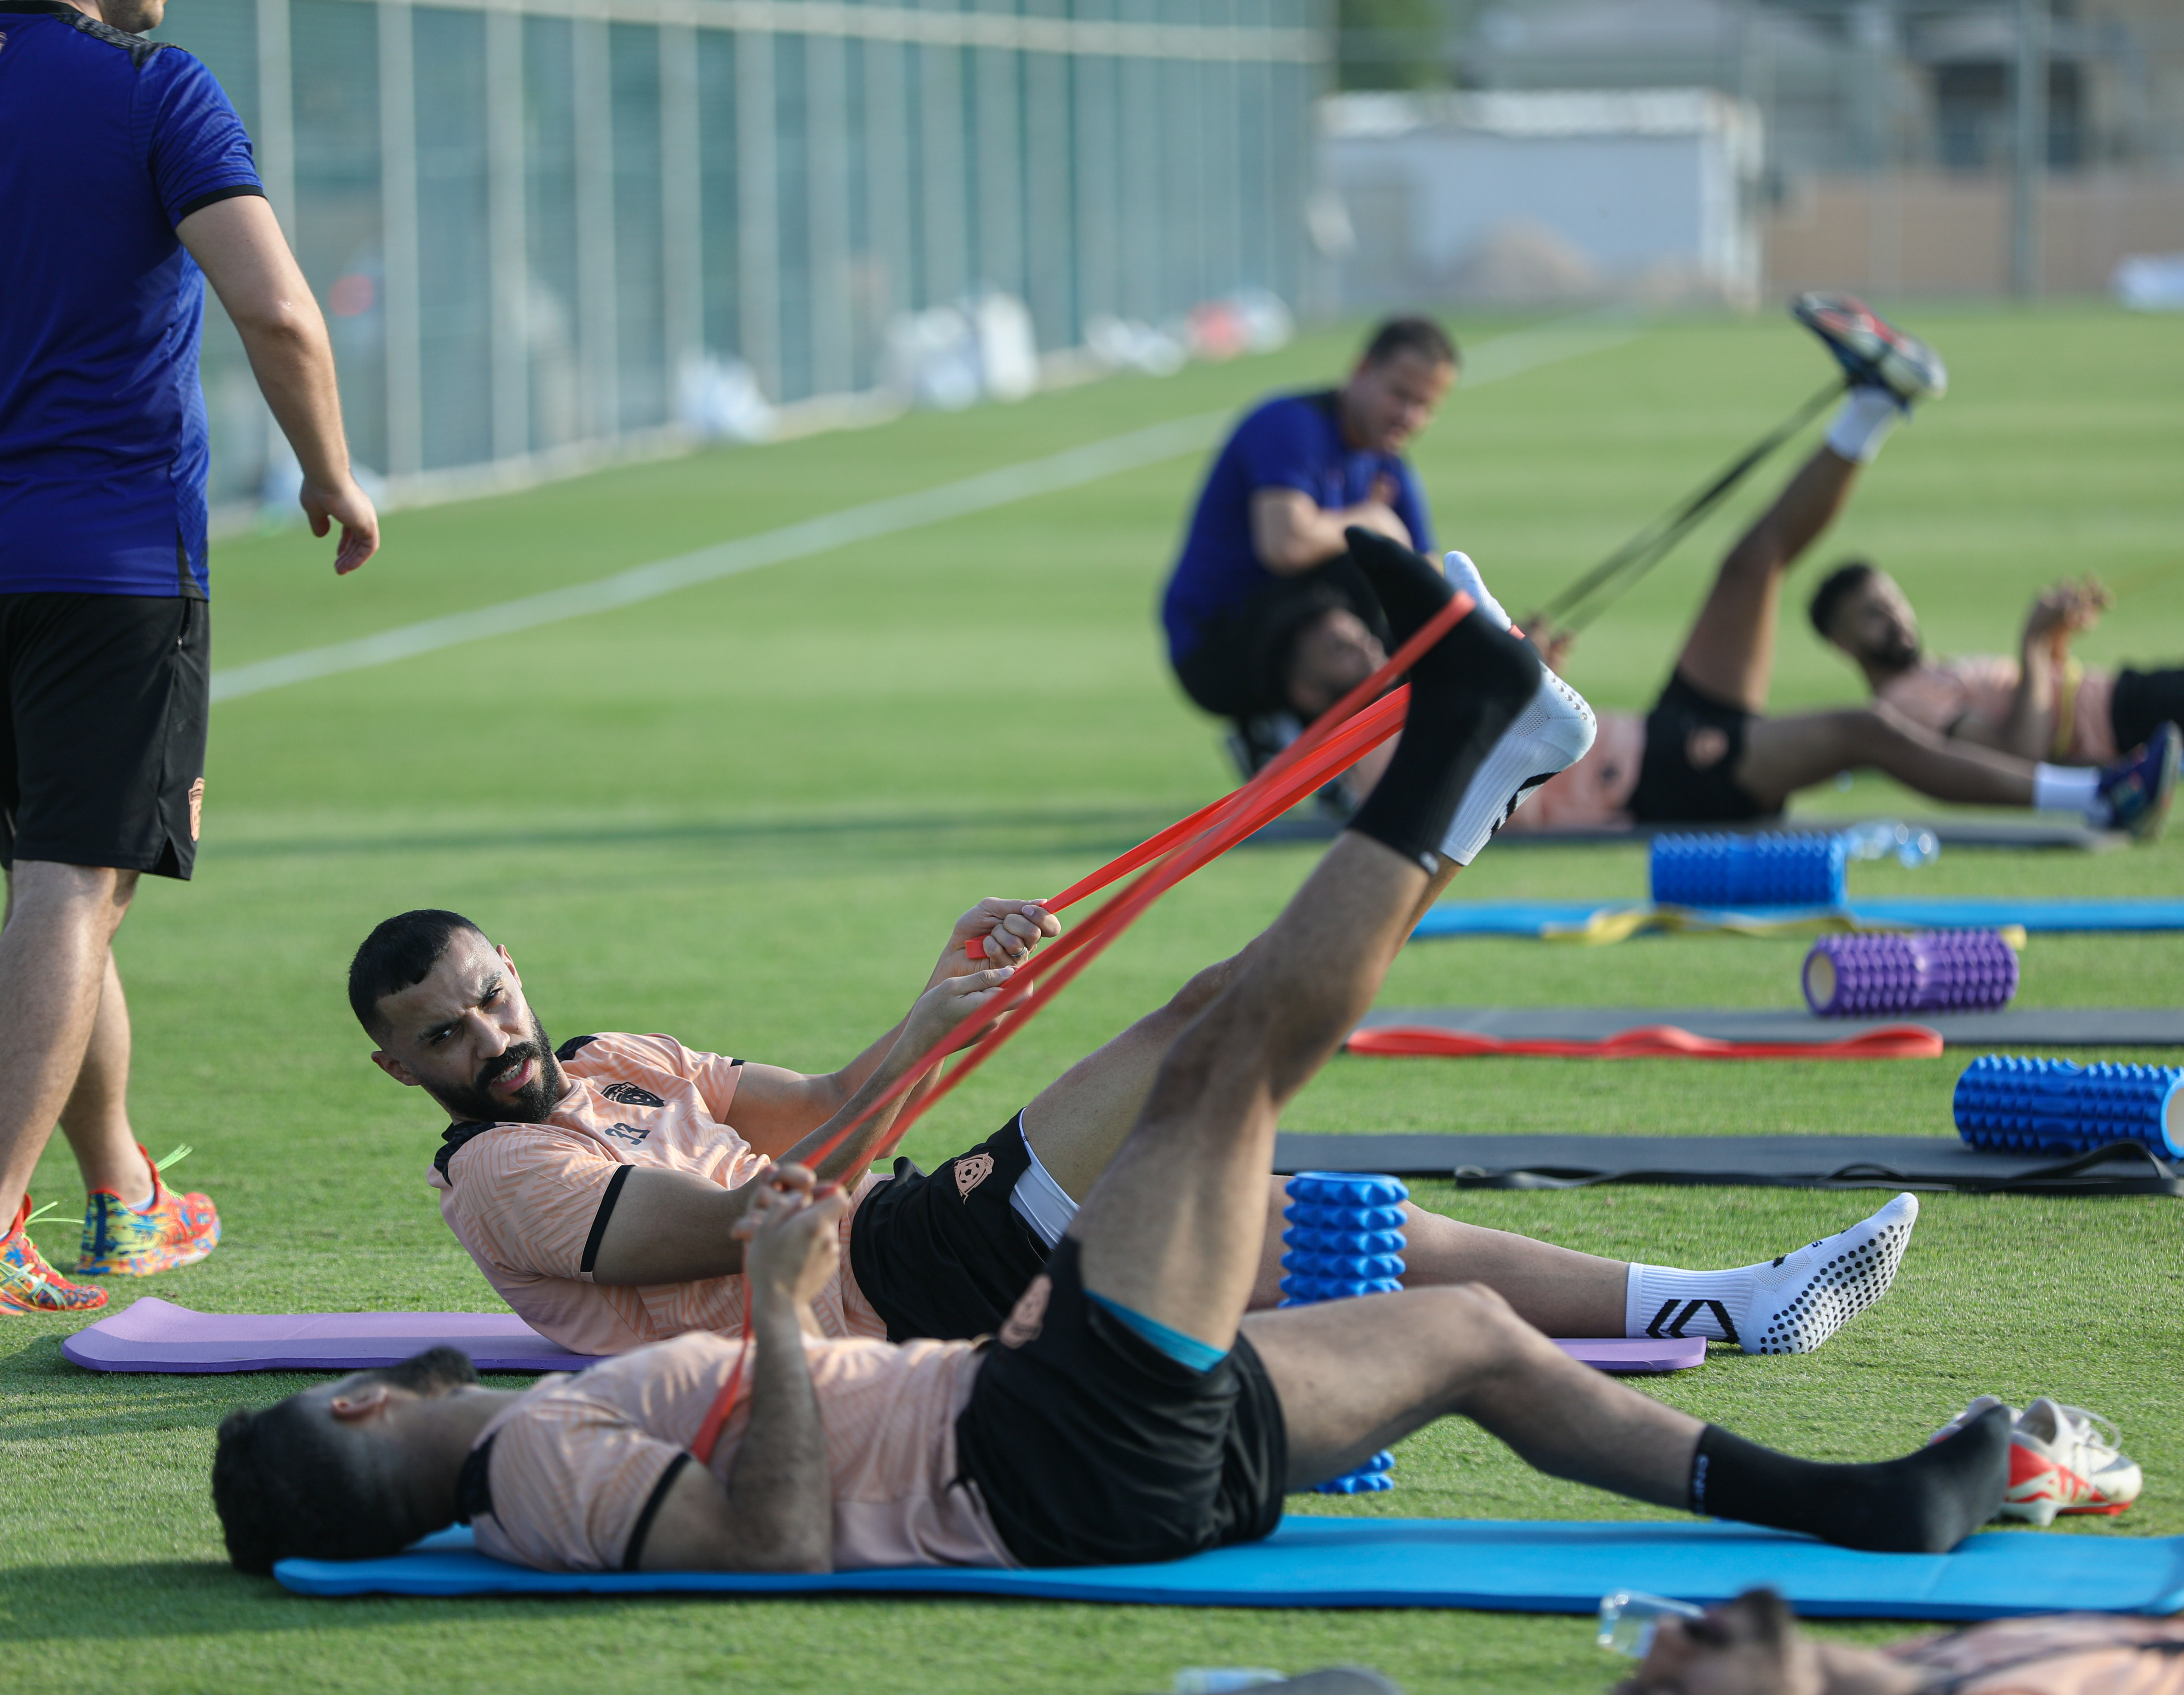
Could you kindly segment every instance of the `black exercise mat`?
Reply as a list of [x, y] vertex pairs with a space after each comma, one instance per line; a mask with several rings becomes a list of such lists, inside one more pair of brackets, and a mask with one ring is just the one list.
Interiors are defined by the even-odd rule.
[[[2103, 851], [2128, 843], [2125, 833], [2095, 830], [2081, 824], [2025, 818], [1943, 818], [1908, 819], [1911, 828], [1931, 830], [1942, 847]], [[1763, 830], [1817, 831], [1848, 828], [1861, 820], [1847, 817], [1796, 817], [1733, 824], [1638, 825], [1614, 828], [1504, 831], [1496, 838], [1496, 845], [1611, 845], [1646, 842], [1655, 834], [1692, 832], [1749, 834]], [[1246, 839], [1245, 845], [1272, 845], [1330, 840], [1345, 826], [1320, 814], [1297, 812], [1271, 822]]]
[[2009, 1008], [1991, 1012], [1914, 1012], [1876, 1018], [1821, 1018], [1800, 1007], [1775, 1009], [1453, 1006], [1375, 1009], [1364, 1018], [1360, 1028], [1425, 1027], [1517, 1041], [1600, 1041], [1634, 1029], [1668, 1024], [1701, 1037], [1721, 1041], [1819, 1044], [1843, 1040], [1874, 1029], [1913, 1024], [1938, 1032], [1946, 1045], [2001, 1050], [2050, 1046], [2184, 1046], [2184, 1008]]
[[1454, 1179], [1460, 1187], [1532, 1190], [1578, 1188], [1607, 1183], [1846, 1189], [1872, 1188], [2065, 1195], [2161, 1195], [2184, 1197], [2184, 1161], [2131, 1143], [2118, 1143], [2086, 1153], [1997, 1153], [1975, 1150], [1954, 1137], [1846, 1136], [1600, 1136], [1560, 1135], [1334, 1135], [1284, 1132], [1276, 1138], [1275, 1171], [1334, 1170]]

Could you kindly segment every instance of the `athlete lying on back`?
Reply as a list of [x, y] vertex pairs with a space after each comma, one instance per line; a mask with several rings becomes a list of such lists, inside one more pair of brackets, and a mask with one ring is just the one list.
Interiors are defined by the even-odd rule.
[[[743, 1319], [742, 1249], [734, 1229], [775, 1161], [804, 1158], [987, 998], [993, 973], [962, 974], [968, 942], [998, 959], [1018, 959], [1059, 924], [1033, 904], [988, 900], [959, 920], [928, 986], [907, 1018], [838, 1073], [815, 1077], [688, 1049], [666, 1035], [600, 1034], [553, 1047], [507, 952], [452, 912], [414, 912], [382, 923], [359, 950], [351, 972], [351, 1001], [388, 1075], [423, 1089], [454, 1117], [431, 1173], [446, 1220], [495, 1289], [537, 1330], [580, 1353], [610, 1354], [693, 1330], [735, 1331]], [[884, 1112], [816, 1166], [820, 1178], [852, 1189], [840, 1229], [848, 1264], [816, 1296], [816, 1319], [828, 1335], [958, 1338], [993, 1332], [1045, 1260], [1136, 1117], [1168, 1045], [1251, 957], [1249, 951], [1201, 973], [1173, 1001], [1068, 1070], [992, 1137], [927, 1175], [900, 1160], [892, 1178], [869, 1175], [870, 1157], [894, 1118]], [[1529, 1324], [1557, 1335], [1702, 1335], [1763, 1352], [1807, 1351], [1886, 1291], [1908, 1240], [1918, 1205], [1906, 1194], [1848, 1231], [1778, 1259], [1721, 1273], [1625, 1264], [1410, 1208], [1407, 1280], [1415, 1285], [1478, 1281], [1496, 1288]], [[1279, 1250], [1270, 1235], [1253, 1293], [1256, 1305], [1278, 1301]], [[1272, 1216], [1284, 1204], [1280, 1184], [1254, 1179]], [[1574, 694], [1565, 734], [1589, 730], [1589, 714]]]
[[[810, 1334], [811, 1303], [833, 1285], [850, 1198], [794, 1166], [776, 1168], [735, 1221], [751, 1290], [749, 1341], [688, 1334], [515, 1394], [480, 1389], [452, 1350], [341, 1380], [222, 1424], [212, 1485], [233, 1561], [250, 1571], [287, 1556], [381, 1556], [464, 1517], [487, 1553], [544, 1569], [715, 1569], [783, 1572], [889, 1564], [1065, 1565], [1165, 1560], [1268, 1534], [1289, 1492], [1329, 1479], [1439, 1417], [1468, 1416], [1542, 1470], [1652, 1503], [1811, 1533], [1849, 1547], [1911, 1552], [1945, 1550], [1993, 1514], [2004, 1497], [2011, 1426], [1999, 1407], [1966, 1419], [1947, 1439], [1882, 1464], [1815, 1464], [1761, 1448], [1574, 1363], [1490, 1291], [1473, 1284], [1248, 1313], [1264, 1267], [1267, 1179], [1279, 1112], [1338, 1047], [1368, 1006], [1420, 911], [1506, 814], [1518, 785], [1576, 756], [1574, 698], [1484, 609], [1472, 611], [1413, 670], [1406, 728], [1384, 778], [1287, 909], [1171, 1047], [1123, 1146], [991, 1344], [822, 1339]], [[1388, 605], [1393, 627], [1415, 630], [1448, 588], [1430, 569]]]

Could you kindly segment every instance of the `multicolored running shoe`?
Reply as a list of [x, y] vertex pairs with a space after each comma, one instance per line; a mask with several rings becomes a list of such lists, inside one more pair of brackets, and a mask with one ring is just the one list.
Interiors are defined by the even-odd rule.
[[1930, 345], [1893, 327], [1855, 296], [1807, 293], [1797, 298], [1791, 308], [1793, 316], [1822, 340], [1843, 368], [1852, 386], [1876, 386], [1886, 389], [1907, 411], [1913, 404], [1946, 393], [1948, 373], [1939, 354]]
[[7, 1235], [0, 1237], [0, 1313], [46, 1313], [92, 1311], [105, 1306], [109, 1298], [106, 1291], [64, 1280], [47, 1263], [28, 1233], [28, 1225], [36, 1218], [26, 1195]]
[[1938, 1441], [1994, 1407], [2003, 1406], [2013, 1421], [2008, 1488], [1997, 1517], [2047, 1527], [2059, 1515], [2119, 1515], [2136, 1501], [2142, 1488], [2142, 1468], [2120, 1451], [2119, 1430], [2112, 1422], [2084, 1408], [2063, 1405], [2047, 1397], [2037, 1397], [2021, 1413], [1990, 1395], [1981, 1395], [1931, 1440]]
[[2163, 723], [2143, 745], [2099, 772], [2097, 793], [2107, 812], [2109, 827], [2127, 831], [2134, 839], [2150, 842], [2160, 839], [2178, 779], [2181, 751], [2184, 751], [2184, 734], [2174, 722]]
[[156, 1163], [139, 1144], [153, 1174], [153, 1196], [149, 1207], [139, 1213], [111, 1191], [94, 1190], [88, 1196], [76, 1274], [144, 1276], [190, 1264], [208, 1257], [220, 1238], [220, 1219], [212, 1202], [202, 1193], [176, 1194], [164, 1185], [161, 1172], [192, 1151], [185, 1146]]

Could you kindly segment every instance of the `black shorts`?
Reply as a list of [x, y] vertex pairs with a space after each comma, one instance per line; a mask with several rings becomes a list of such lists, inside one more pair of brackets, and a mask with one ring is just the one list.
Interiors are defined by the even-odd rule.
[[1012, 1191], [1030, 1162], [1018, 1112], [999, 1133], [928, 1175], [906, 1159], [897, 1159], [893, 1177], [866, 1199], [851, 1223], [850, 1264], [859, 1289], [887, 1324], [889, 1341], [964, 1340], [995, 1332], [1049, 1257], [1045, 1244], [1011, 1205]]
[[1384, 645], [1390, 645], [1390, 631], [1377, 599], [1362, 572], [1346, 554], [1308, 571], [1276, 579], [1256, 590], [1249, 599], [1207, 622], [1193, 651], [1173, 663], [1176, 674], [1193, 701], [1209, 713], [1234, 719], [1292, 711], [1284, 683], [1297, 635], [1307, 625], [1329, 610], [1346, 609], [1355, 613]]
[[1172, 1359], [1085, 1295], [1076, 1238], [1066, 1236], [987, 1352], [956, 1430], [960, 1472], [974, 1482], [1005, 1544], [1027, 1566], [1156, 1563], [1267, 1536], [1279, 1525], [1286, 1487], [1286, 1432], [1280, 1404], [1259, 1357], [1242, 1335], [1218, 1366], [1201, 1373]]
[[2184, 722], [2184, 668], [2143, 672], [2126, 668], [2118, 672], [2110, 703], [2111, 726], [2119, 752], [2126, 755], [2142, 744], [2164, 722]]
[[193, 866], [202, 803], [209, 702], [209, 605], [200, 599], [42, 592], [0, 595], [0, 865], [21, 859], [134, 871], [187, 879]]
[[[1690, 684], [1680, 670], [1674, 673], [1647, 717], [1641, 772], [1629, 805], [1634, 818], [1641, 824], [1716, 823], [1745, 822], [1770, 815], [1732, 775], [1745, 750], [1748, 726], [1758, 715], [1714, 699]], [[1719, 745], [1720, 752], [1702, 764], [1693, 763], [1694, 751], [1703, 757]]]

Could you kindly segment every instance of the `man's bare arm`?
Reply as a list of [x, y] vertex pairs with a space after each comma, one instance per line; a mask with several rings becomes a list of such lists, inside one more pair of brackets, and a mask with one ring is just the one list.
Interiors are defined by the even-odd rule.
[[238, 195], [203, 207], [182, 220], [176, 233], [204, 273], [239, 332], [259, 387], [300, 463], [304, 477], [299, 500], [317, 537], [338, 522], [343, 532], [335, 562], [338, 574], [354, 570], [371, 556], [379, 545], [378, 516], [353, 476], [340, 410], [333, 357], [323, 317], [267, 202], [258, 195]]
[[[622, 1183], [593, 1258], [593, 1280], [608, 1285], [648, 1285], [730, 1276], [744, 1267], [738, 1234], [750, 1210], [776, 1185], [772, 1170], [734, 1189], [724, 1189], [692, 1173], [632, 1167]], [[905, 1022], [895, 1046], [834, 1116], [812, 1130], [788, 1151], [790, 1161], [810, 1163], [820, 1182], [855, 1185], [911, 1096], [879, 1111], [822, 1160], [817, 1152], [838, 1128], [866, 1110], [934, 1044], [972, 1024], [999, 994], [1013, 969], [999, 968], [947, 979], [926, 991]]]
[[2089, 576], [2081, 581], [2061, 583], [2042, 595], [2029, 613], [2021, 638], [2020, 679], [2007, 714], [1998, 722], [1970, 711], [1949, 728], [1952, 737], [2038, 761], [2054, 756], [2059, 716], [2064, 707], [2062, 692], [2071, 639], [2095, 625], [2113, 599], [2097, 578]]
[[847, 1202], [838, 1194], [815, 1202], [806, 1182], [788, 1189], [772, 1188], [743, 1226], [751, 1248], [751, 1347], [748, 1421], [725, 1484], [704, 1464], [684, 1464], [661, 1503], [638, 1557], [641, 1569], [821, 1573], [832, 1568], [833, 1507], [824, 1430], [802, 1338], [810, 1300], [838, 1263], [838, 1222]]
[[1375, 491], [1386, 496], [1343, 509], [1323, 509], [1301, 491], [1287, 488], [1262, 488], [1252, 493], [1249, 510], [1253, 549], [1262, 565], [1278, 576], [1296, 575], [1348, 551], [1344, 530], [1354, 525], [1387, 536], [1406, 546], [1412, 545], [1412, 537], [1392, 508], [1393, 489]]

